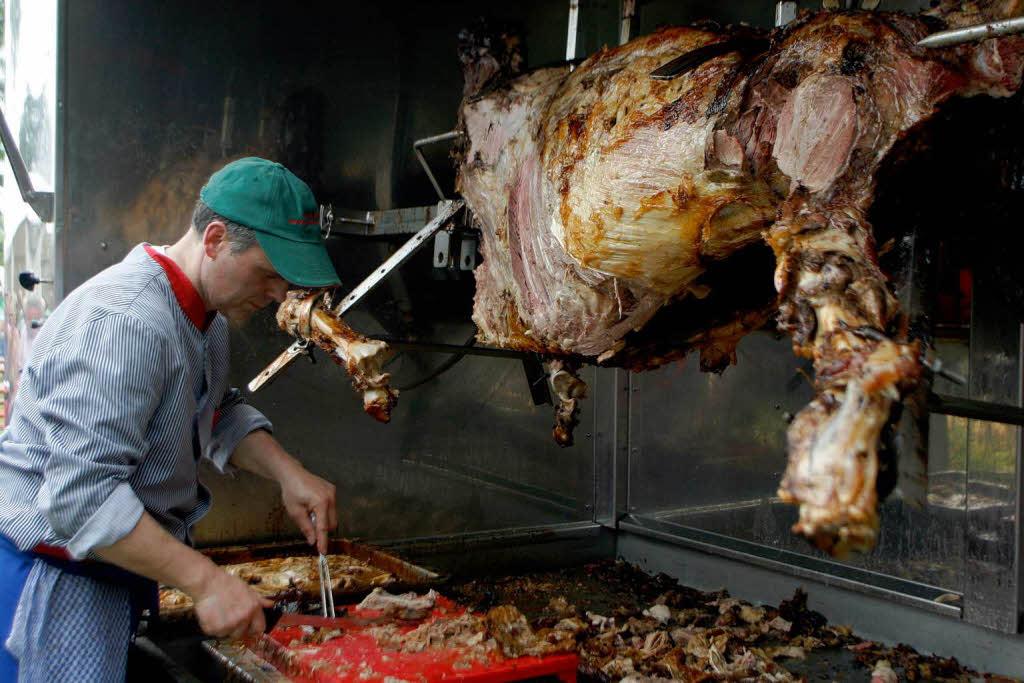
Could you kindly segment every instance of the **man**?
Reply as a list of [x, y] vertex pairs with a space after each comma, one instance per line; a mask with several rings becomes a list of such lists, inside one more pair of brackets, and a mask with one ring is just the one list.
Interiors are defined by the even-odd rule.
[[200, 627], [210, 635], [235, 637], [264, 630], [263, 601], [246, 583], [228, 574], [190, 547], [192, 527], [209, 510], [210, 494], [197, 479], [199, 457], [205, 457], [223, 472], [239, 467], [279, 482], [285, 508], [311, 543], [326, 552], [328, 530], [336, 528], [335, 487], [307, 470], [270, 436], [270, 422], [228, 386], [228, 318], [238, 322], [269, 302], [282, 300], [290, 283], [315, 287], [339, 283], [319, 232], [318, 207], [308, 187], [280, 164], [249, 157], [229, 164], [213, 175], [201, 192], [190, 229], [177, 243], [164, 249], [139, 244], [125, 259], [89, 280], [64, 299], [43, 325], [24, 371], [9, 428], [0, 437], [0, 643], [0, 681], [123, 680], [128, 646], [141, 609], [155, 598], [155, 582], [176, 586], [192, 597]]

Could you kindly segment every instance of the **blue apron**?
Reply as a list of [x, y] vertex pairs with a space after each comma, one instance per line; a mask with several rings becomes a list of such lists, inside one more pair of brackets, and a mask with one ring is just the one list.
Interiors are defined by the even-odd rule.
[[131, 595], [131, 633], [135, 633], [143, 610], [148, 609], [154, 618], [158, 612], [158, 594], [156, 582], [111, 564], [95, 561], [76, 561], [43, 554], [20, 551], [6, 536], [0, 535], [0, 683], [17, 681], [18, 663], [5, 646], [28, 574], [37, 559], [70, 574], [86, 577], [128, 588]]
[[18, 663], [5, 646], [24, 585], [35, 558], [19, 551], [6, 537], [0, 534], [0, 682], [16, 682], [18, 673]]

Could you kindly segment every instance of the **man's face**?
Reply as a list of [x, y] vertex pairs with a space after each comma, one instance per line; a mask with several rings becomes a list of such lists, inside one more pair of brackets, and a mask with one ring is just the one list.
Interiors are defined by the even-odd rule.
[[261, 247], [257, 244], [237, 253], [233, 251], [225, 235], [223, 239], [214, 240], [212, 245], [208, 238], [204, 246], [207, 258], [204, 270], [203, 285], [208, 305], [221, 313], [234, 323], [244, 322], [253, 312], [273, 302], [283, 301], [289, 285], [273, 268]]

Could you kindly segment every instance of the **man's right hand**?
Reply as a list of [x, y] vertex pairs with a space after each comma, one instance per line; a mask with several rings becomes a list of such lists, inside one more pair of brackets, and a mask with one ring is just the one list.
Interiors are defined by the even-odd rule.
[[275, 603], [260, 596], [245, 582], [217, 567], [207, 581], [191, 595], [195, 604], [195, 612], [201, 629], [208, 635], [236, 639], [252, 634], [260, 634], [265, 630], [264, 607], [270, 607]]
[[192, 598], [200, 627], [207, 634], [218, 637], [240, 638], [248, 634], [258, 634], [264, 632], [265, 624], [262, 608], [272, 606], [273, 602], [260, 597], [247, 583], [223, 570], [206, 557], [170, 535], [147, 513], [143, 512], [135, 528], [126, 536], [107, 546], [94, 548], [94, 552], [102, 559], [154, 580], [160, 584], [177, 587]]

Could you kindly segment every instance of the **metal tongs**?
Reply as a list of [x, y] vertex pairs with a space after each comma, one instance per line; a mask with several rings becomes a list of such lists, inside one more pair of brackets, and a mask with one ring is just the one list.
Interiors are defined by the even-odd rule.
[[[335, 618], [336, 616], [329, 565], [327, 557], [321, 552], [318, 556], [317, 564], [319, 573], [322, 616], [331, 618]], [[315, 529], [316, 523], [316, 518], [315, 513], [311, 513], [310, 517]]]

